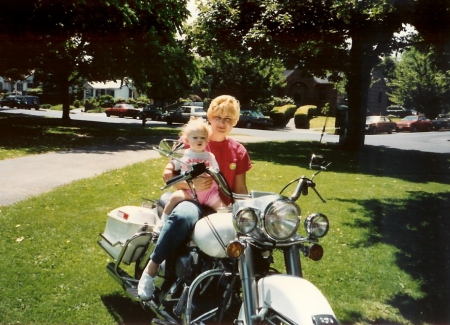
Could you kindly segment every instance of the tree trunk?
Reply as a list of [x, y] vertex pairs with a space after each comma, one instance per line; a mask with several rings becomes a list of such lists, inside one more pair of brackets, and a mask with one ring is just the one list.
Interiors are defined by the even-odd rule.
[[63, 99], [62, 108], [62, 112], [63, 112], [62, 116], [62, 120], [66, 122], [70, 123], [71, 119], [70, 116], [70, 99], [69, 88], [70, 84], [69, 83], [68, 78], [63, 79], [62, 77], [61, 82], [61, 84], [59, 88], [61, 92], [61, 98]]
[[365, 123], [367, 108], [368, 92], [371, 80], [371, 72], [373, 64], [371, 58], [371, 54], [369, 51], [370, 46], [366, 45], [364, 41], [357, 38], [352, 38], [352, 48], [350, 51], [350, 70], [348, 73], [347, 91], [348, 97], [348, 119], [346, 135], [343, 139], [342, 145], [345, 149], [357, 151], [363, 147], [365, 139]]

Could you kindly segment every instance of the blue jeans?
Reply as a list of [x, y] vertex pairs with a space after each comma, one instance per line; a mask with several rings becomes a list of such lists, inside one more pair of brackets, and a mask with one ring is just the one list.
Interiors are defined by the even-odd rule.
[[174, 250], [189, 239], [195, 224], [200, 219], [201, 213], [200, 208], [192, 202], [188, 201], [182, 201], [175, 207], [169, 216], [168, 220], [163, 227], [160, 233], [157, 243], [151, 256], [152, 261], [160, 265], [171, 253]]

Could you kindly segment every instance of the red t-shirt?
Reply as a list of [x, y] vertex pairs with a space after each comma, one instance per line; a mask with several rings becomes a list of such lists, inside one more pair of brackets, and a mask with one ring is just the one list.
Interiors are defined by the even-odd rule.
[[[247, 151], [243, 145], [236, 141], [228, 137], [225, 141], [219, 142], [210, 141], [207, 146], [206, 149], [214, 154], [218, 163], [221, 172], [227, 181], [232, 191], [234, 192], [235, 180], [236, 175], [244, 174], [245, 173], [252, 168], [252, 165]], [[229, 203], [229, 199], [225, 197], [220, 193], [224, 202]]]

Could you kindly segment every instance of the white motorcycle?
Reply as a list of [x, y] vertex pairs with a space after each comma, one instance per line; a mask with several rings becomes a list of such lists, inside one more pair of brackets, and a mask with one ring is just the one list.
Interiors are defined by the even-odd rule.
[[[323, 294], [310, 282], [302, 277], [300, 254], [317, 261], [323, 256], [323, 249], [318, 243], [318, 239], [328, 234], [329, 222], [325, 215], [315, 212], [304, 219], [304, 227], [308, 236], [302, 236], [297, 233], [300, 223], [300, 207], [295, 203], [301, 195], [307, 195], [310, 188], [325, 202], [315, 188], [314, 177], [329, 166], [321, 157], [313, 154], [309, 168], [319, 170], [310, 178], [302, 176], [292, 181], [283, 188], [280, 194], [254, 191], [247, 195], [232, 193], [220, 173], [208, 168], [202, 163], [193, 165], [190, 171], [169, 180], [163, 190], [181, 181], [187, 181], [193, 190], [192, 180], [205, 173], [214, 179], [223, 193], [232, 199], [232, 204], [223, 211], [207, 214], [196, 223], [190, 241], [178, 249], [160, 268], [154, 297], [151, 301], [140, 301], [143, 307], [150, 310], [157, 317], [152, 319], [151, 324], [308, 324], [314, 325], [338, 323], [332, 309]], [[160, 199], [141, 206], [123, 206], [109, 212], [105, 230], [98, 243], [115, 261], [107, 265], [108, 274], [117, 281], [133, 300], [140, 300], [137, 294], [137, 285], [158, 237], [153, 230], [171, 193], [165, 193]], [[182, 144], [173, 140], [163, 140], [157, 149], [162, 155], [176, 159], [181, 157]], [[271, 266], [276, 258], [284, 258], [284, 274]], [[295, 190], [291, 196], [283, 196], [283, 190], [295, 183]], [[130, 275], [125, 269], [132, 269], [134, 263], [134, 276]], [[277, 250], [283, 254], [274, 254]]]

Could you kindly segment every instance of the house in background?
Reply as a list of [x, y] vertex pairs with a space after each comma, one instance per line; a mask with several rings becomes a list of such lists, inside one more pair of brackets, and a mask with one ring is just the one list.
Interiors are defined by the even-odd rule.
[[286, 70], [282, 73], [286, 80], [286, 85], [281, 96], [286, 96], [293, 99], [297, 107], [305, 105], [314, 105], [320, 108], [324, 107], [327, 102], [330, 106], [330, 110], [334, 111], [337, 105], [337, 91], [332, 83], [327, 80], [307, 75], [298, 69], [293, 70]]
[[389, 87], [387, 86], [386, 81], [383, 75], [379, 70], [373, 69], [372, 74], [372, 81], [371, 85], [369, 89], [368, 96], [367, 108], [368, 114], [375, 115], [380, 115], [385, 114], [388, 105], [389, 107], [390, 103], [388, 96]]
[[116, 80], [118, 81], [98, 82], [86, 82], [84, 86], [84, 99], [90, 99], [94, 97], [98, 98], [103, 95], [110, 95], [115, 98], [123, 98], [127, 100], [131, 98], [135, 98], [136, 93], [132, 85], [124, 81]]
[[30, 75], [25, 77], [24, 80], [18, 80], [20, 81], [13, 80], [6, 78], [0, 76], [0, 92], [5, 93], [10, 93], [18, 95], [27, 95], [28, 90], [36, 87], [34, 84], [34, 74], [30, 74]]
[[[300, 70], [287, 70], [283, 72], [287, 84], [280, 96], [287, 96], [293, 99], [297, 107], [305, 105], [314, 105], [320, 108], [324, 107], [326, 103], [329, 103], [332, 114], [338, 106], [347, 105], [346, 99], [339, 95], [333, 83], [327, 80], [307, 75]], [[388, 94], [389, 88], [386, 83], [384, 77], [380, 71], [374, 69], [372, 72], [372, 82], [369, 89], [367, 106], [368, 114], [376, 115], [383, 114], [389, 104]]]

